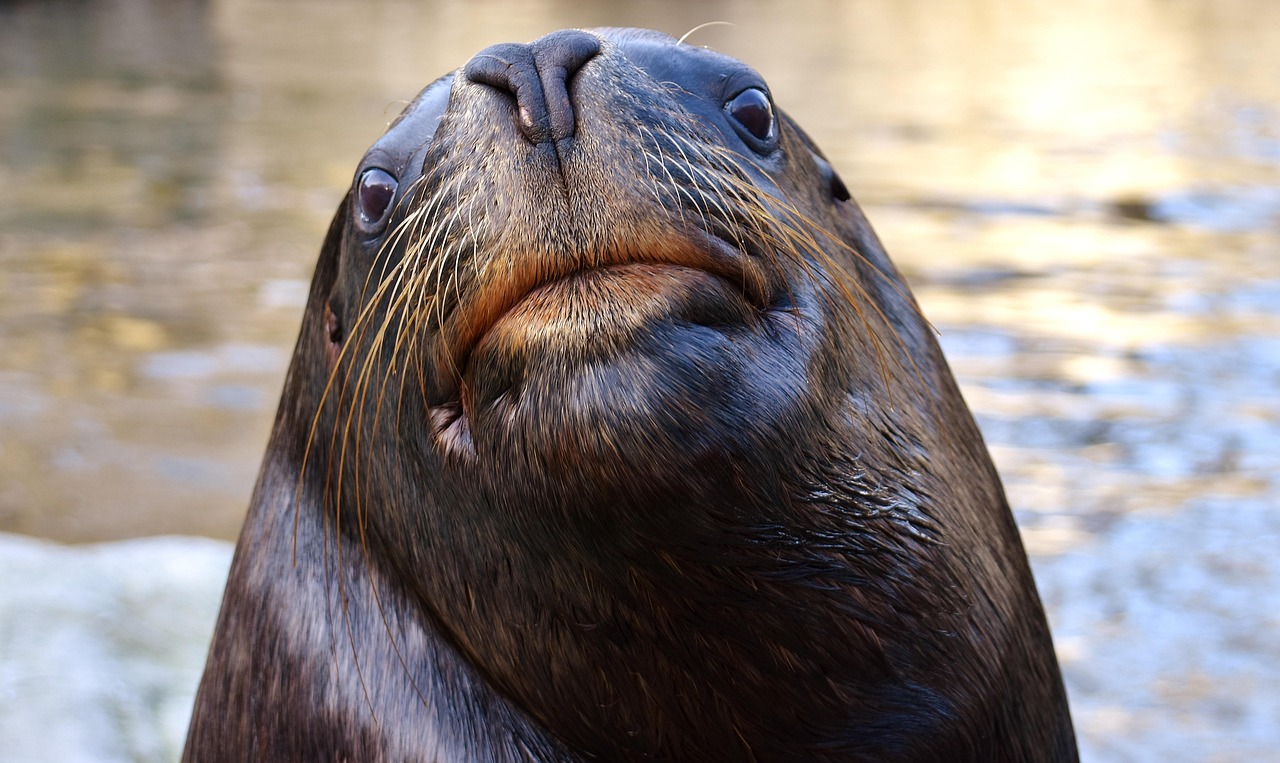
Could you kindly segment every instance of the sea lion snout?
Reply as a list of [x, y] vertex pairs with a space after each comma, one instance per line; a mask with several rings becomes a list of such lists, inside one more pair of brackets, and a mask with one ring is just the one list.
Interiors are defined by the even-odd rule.
[[529, 44], [504, 43], [486, 48], [470, 60], [463, 69], [464, 76], [470, 81], [491, 87], [515, 99], [521, 132], [533, 144], [556, 143], [574, 136], [576, 120], [575, 110], [567, 85], [582, 66], [600, 52], [600, 39], [588, 33], [576, 30], [555, 32]]
[[[494, 45], [476, 54], [447, 84], [448, 98], [431, 89], [387, 143], [423, 124], [433, 125], [419, 180], [406, 175], [400, 184], [415, 188], [402, 202], [403, 236], [387, 226], [388, 255], [402, 265], [406, 297], [397, 303], [420, 338], [424, 398], [439, 448], [463, 455], [514, 430], [534, 432], [542, 442], [559, 422], [574, 429], [607, 401], [611, 421], [627, 412], [646, 429], [660, 425], [672, 390], [688, 390], [725, 372], [724, 385], [734, 386], [747, 376], [742, 346], [762, 346], [761, 353], [786, 357], [798, 375], [806, 360], [780, 346], [804, 333], [795, 304], [810, 304], [808, 319], [817, 321], [811, 293], [816, 290], [794, 261], [767, 169], [744, 157], [752, 151], [746, 143], [725, 143], [736, 134], [725, 106], [749, 86], [764, 94], [762, 79], [738, 63], [728, 67], [740, 83], [721, 86], [722, 59], [691, 50], [690, 72], [669, 71], [660, 52], [626, 47], [626, 36], [568, 30], [528, 43]], [[477, 439], [449, 435], [464, 425]], [[710, 396], [697, 404], [705, 411], [718, 407]], [[537, 409], [536, 423], [523, 418], [530, 405]], [[616, 405], [621, 390], [630, 404]]]

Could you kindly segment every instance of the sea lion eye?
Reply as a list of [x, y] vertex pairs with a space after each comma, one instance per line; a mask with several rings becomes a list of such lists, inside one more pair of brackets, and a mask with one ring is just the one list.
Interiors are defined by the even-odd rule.
[[769, 141], [774, 136], [774, 116], [771, 102], [765, 92], [757, 88], [750, 88], [741, 92], [727, 103], [725, 108], [729, 115], [753, 137], [760, 141]]
[[358, 182], [357, 199], [361, 222], [368, 228], [376, 228], [385, 218], [398, 186], [398, 181], [383, 169], [371, 168], [363, 172]]

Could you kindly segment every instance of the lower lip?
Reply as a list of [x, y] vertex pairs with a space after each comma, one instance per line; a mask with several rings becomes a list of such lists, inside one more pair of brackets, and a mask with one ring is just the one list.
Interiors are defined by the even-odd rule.
[[708, 326], [741, 325], [750, 321], [756, 311], [746, 300], [741, 287], [731, 284], [723, 277], [701, 270], [678, 265], [645, 263], [620, 265], [580, 272], [534, 289], [497, 320], [477, 342], [477, 349], [494, 341], [517, 347], [550, 342], [593, 342], [603, 338], [615, 342], [653, 322], [665, 320]]

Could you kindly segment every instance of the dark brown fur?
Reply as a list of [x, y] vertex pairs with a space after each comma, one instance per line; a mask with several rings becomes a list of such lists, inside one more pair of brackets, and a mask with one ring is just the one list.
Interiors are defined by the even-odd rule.
[[556, 33], [528, 46], [495, 46], [423, 93], [363, 161], [400, 179], [389, 219], [370, 223], [356, 189], [340, 207], [325, 242], [269, 448], [237, 551], [183, 760], [631, 760], [1072, 761], [1077, 756], [1061, 678], [1025, 554], [986, 449], [925, 321], [845, 187], [804, 133], [779, 111], [772, 135], [754, 139], [726, 106], [743, 89], [766, 88], [755, 72], [733, 60], [645, 31]]

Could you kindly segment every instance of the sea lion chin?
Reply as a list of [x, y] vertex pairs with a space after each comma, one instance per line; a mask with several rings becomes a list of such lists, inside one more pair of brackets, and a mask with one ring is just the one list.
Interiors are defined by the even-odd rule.
[[1077, 757], [1064, 690], [1039, 598], [998, 478], [928, 325], [843, 182], [807, 135], [777, 106], [763, 77], [739, 61], [645, 30], [560, 31], [529, 44], [495, 45], [423, 90], [365, 155], [325, 239], [268, 451], [235, 557], [183, 760], [665, 760], [1070, 761]]

